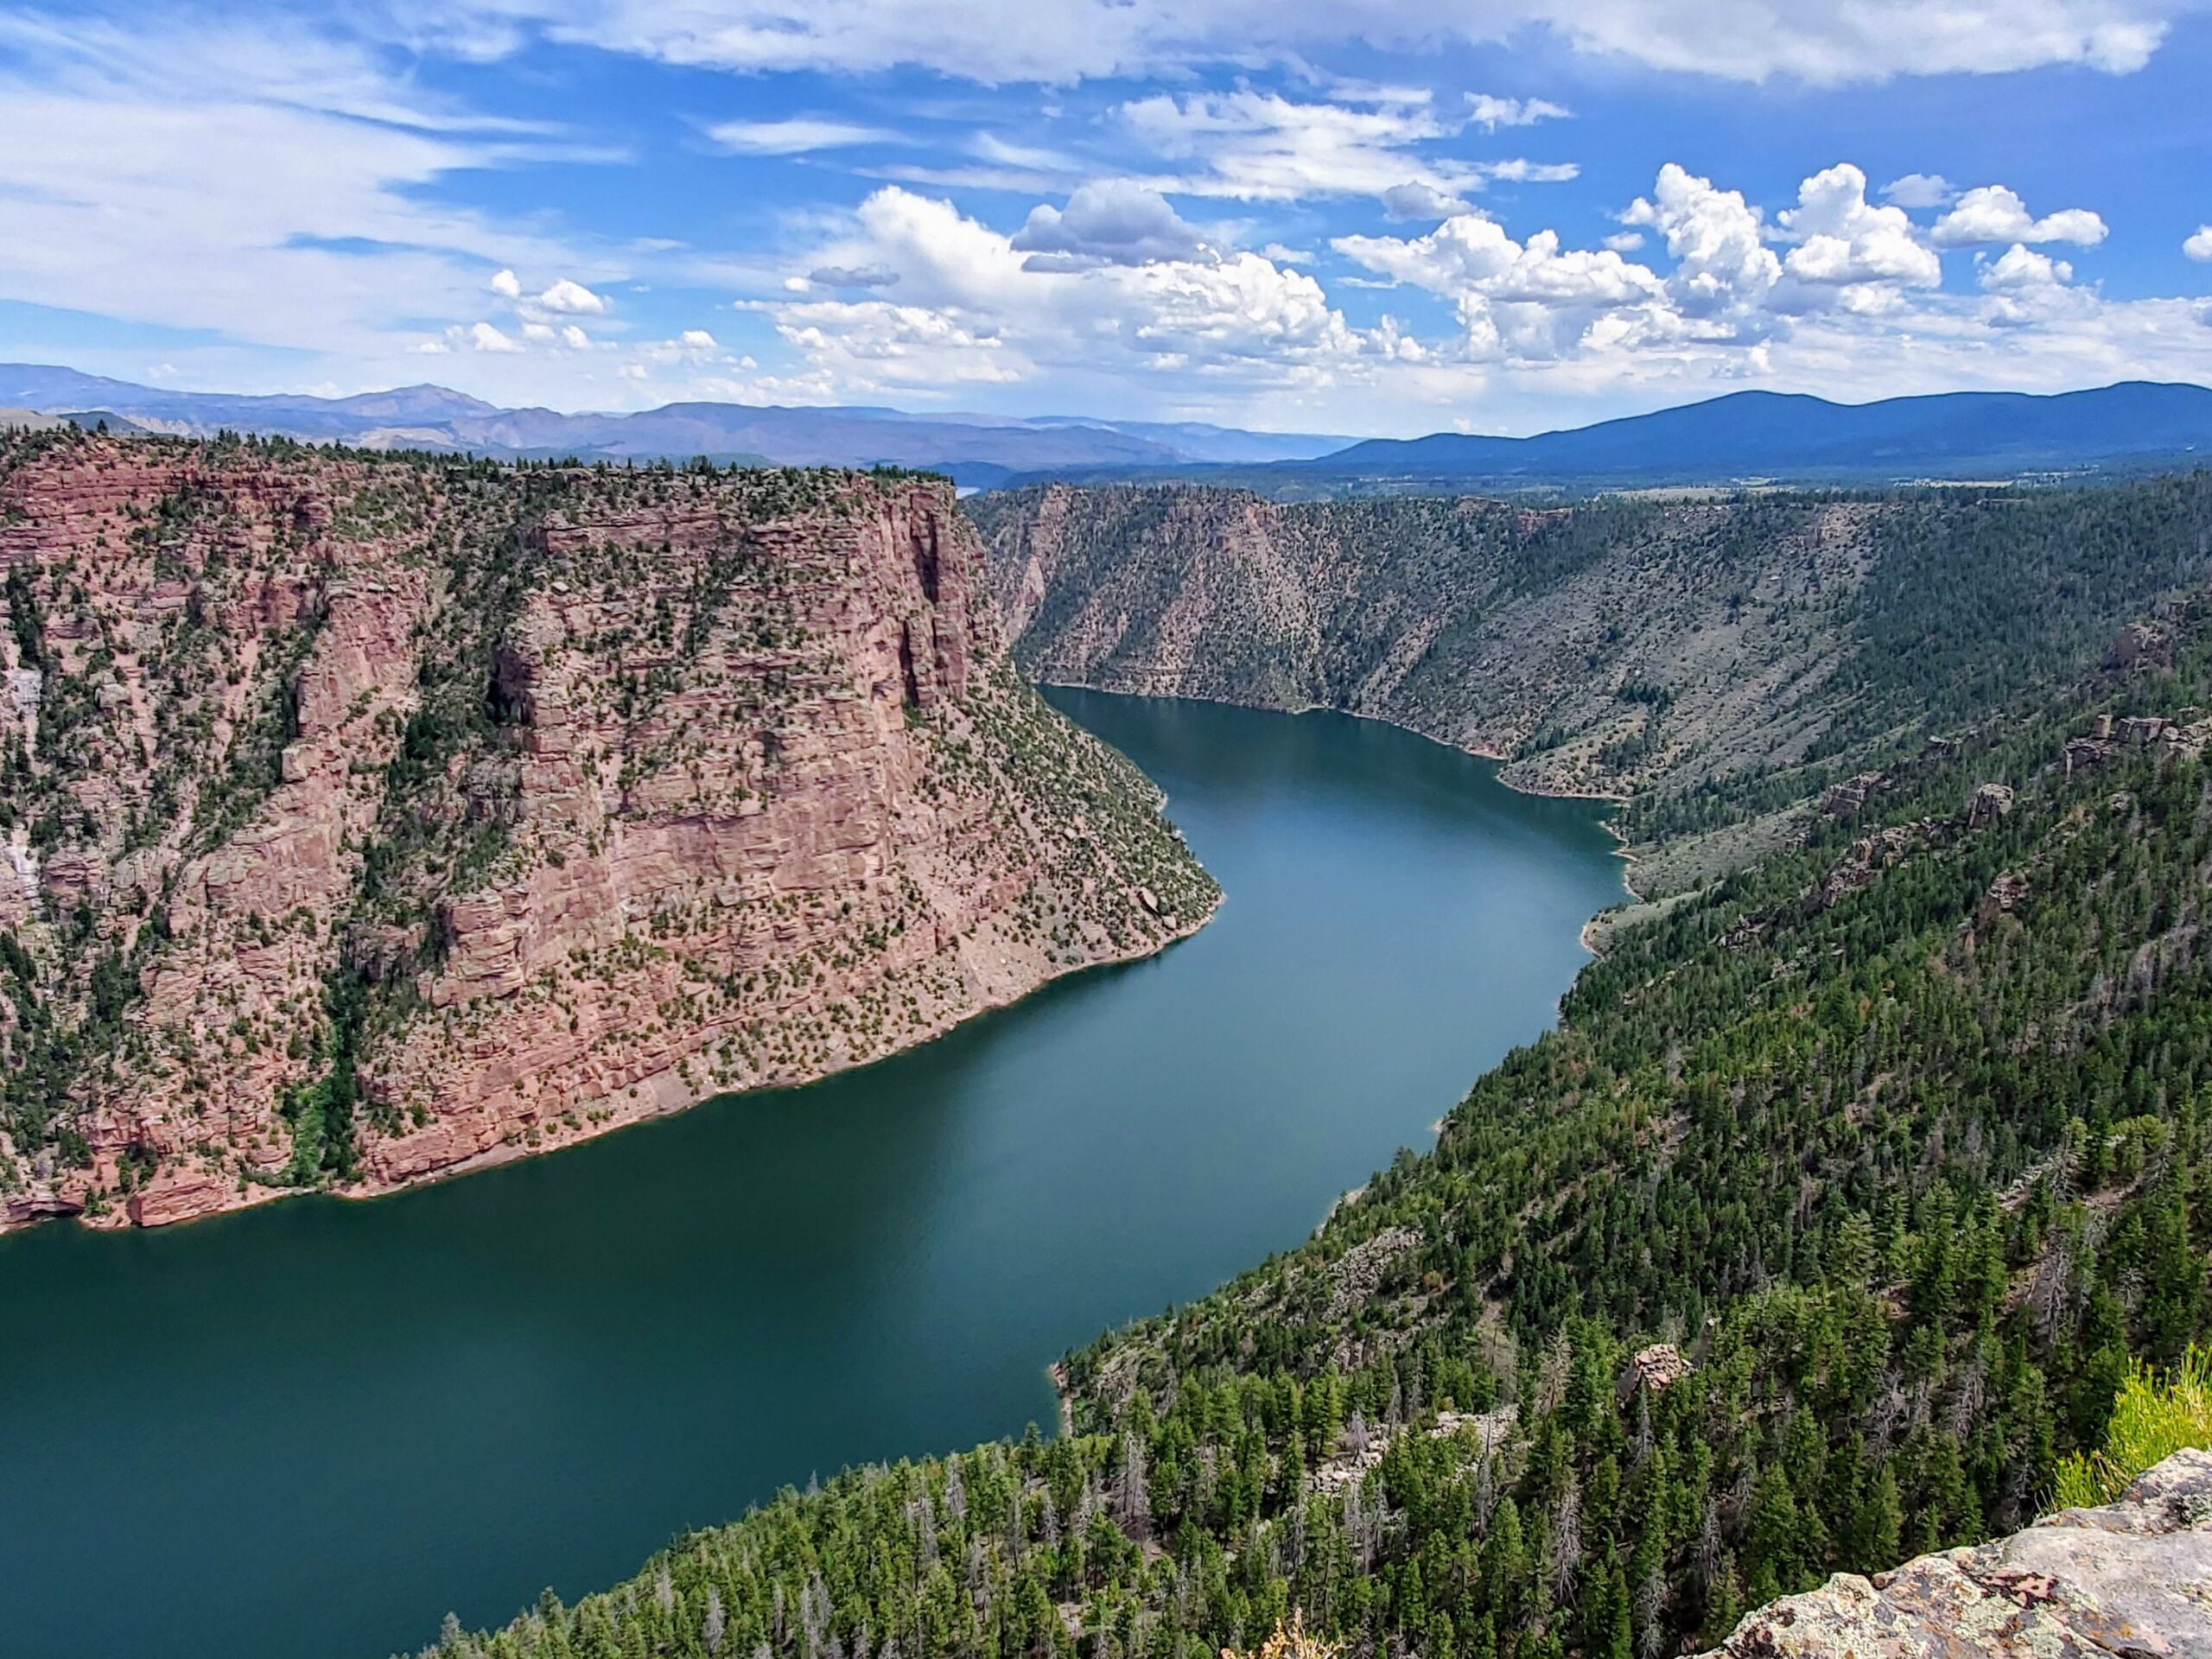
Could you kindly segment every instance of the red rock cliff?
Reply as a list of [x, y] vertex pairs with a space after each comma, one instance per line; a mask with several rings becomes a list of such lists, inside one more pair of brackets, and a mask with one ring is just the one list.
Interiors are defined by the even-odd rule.
[[912, 1044], [1072, 968], [1148, 951], [1204, 920], [1216, 898], [1132, 767], [1047, 710], [1011, 674], [982, 582], [978, 543], [941, 481], [830, 474], [514, 470], [431, 460], [38, 435], [0, 450], [0, 570], [8, 583], [0, 728], [0, 1225], [63, 1212], [153, 1225], [319, 1185], [368, 1193], [573, 1139], [728, 1090], [804, 1080]]

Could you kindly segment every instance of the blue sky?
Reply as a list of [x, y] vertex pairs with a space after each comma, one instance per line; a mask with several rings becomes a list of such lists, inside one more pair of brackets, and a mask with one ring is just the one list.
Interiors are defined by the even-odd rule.
[[427, 378], [504, 404], [631, 409], [688, 397], [1172, 419], [1333, 432], [1533, 431], [1762, 385], [1851, 399], [1967, 386], [2051, 390], [2137, 377], [2212, 382], [2212, 8], [2201, 0], [359, 0], [346, 5], [0, 7], [0, 354], [185, 388], [346, 392]]

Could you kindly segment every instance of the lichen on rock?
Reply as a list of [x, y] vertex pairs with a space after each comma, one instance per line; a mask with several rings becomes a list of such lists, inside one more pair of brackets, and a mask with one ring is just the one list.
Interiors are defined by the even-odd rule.
[[2212, 1452], [2184, 1450], [2143, 1474], [2112, 1506], [2062, 1510], [2016, 1534], [1980, 1546], [1923, 1556], [1872, 1579], [1839, 1573], [1819, 1590], [1782, 1599], [1749, 1614], [1715, 1654], [1737, 1659], [2059, 1659], [2063, 1656], [2187, 1656], [2212, 1654]]

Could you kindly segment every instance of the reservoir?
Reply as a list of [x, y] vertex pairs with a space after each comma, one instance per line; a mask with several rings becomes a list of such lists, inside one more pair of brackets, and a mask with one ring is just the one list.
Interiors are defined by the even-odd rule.
[[471, 1626], [502, 1621], [549, 1585], [567, 1599], [626, 1576], [672, 1535], [852, 1463], [958, 1448], [1055, 1419], [1047, 1363], [1103, 1328], [1192, 1297], [1310, 1233], [1336, 1196], [1429, 1132], [1479, 1072], [1546, 1028], [1582, 960], [1580, 924], [1624, 893], [1599, 808], [1510, 793], [1489, 765], [1390, 728], [1348, 719], [1055, 690], [1058, 706], [1128, 753], [1170, 793], [1170, 813], [1228, 894], [1214, 923], [1154, 960], [1078, 975], [906, 1055], [805, 1088], [725, 1099], [582, 1146], [371, 1203], [307, 1198], [155, 1233], [97, 1234], [59, 1224], [0, 1240], [0, 1647], [43, 1659], [386, 1655], [429, 1644], [448, 1608]]

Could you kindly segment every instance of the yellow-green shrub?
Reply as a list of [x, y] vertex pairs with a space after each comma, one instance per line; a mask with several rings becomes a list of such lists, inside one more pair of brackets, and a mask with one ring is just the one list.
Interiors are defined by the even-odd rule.
[[2101, 1451], [2070, 1455], [2061, 1461], [2054, 1500], [2061, 1509], [2112, 1503], [2137, 1476], [2180, 1449], [2212, 1446], [2212, 1349], [2192, 1348], [2170, 1375], [2162, 1377], [2138, 1361], [2121, 1386]]

